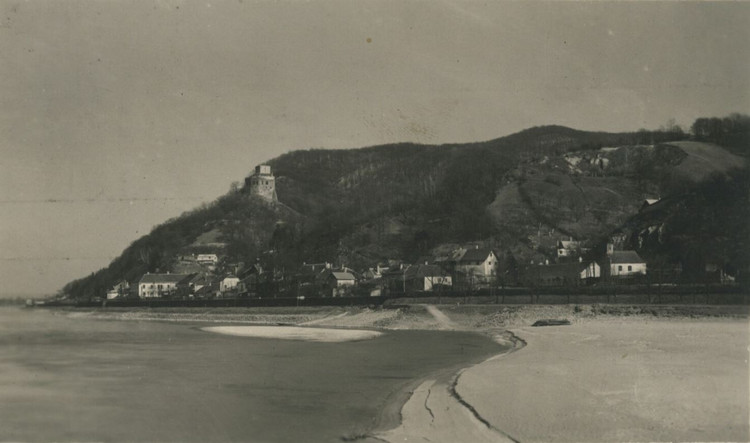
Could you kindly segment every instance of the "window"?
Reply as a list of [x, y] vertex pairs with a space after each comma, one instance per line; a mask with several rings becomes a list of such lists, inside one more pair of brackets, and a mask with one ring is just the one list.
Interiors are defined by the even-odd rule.
[[632, 271], [632, 266], [630, 265], [628, 265], [628, 271]]
[[622, 271], [622, 265], [618, 265], [618, 271]]

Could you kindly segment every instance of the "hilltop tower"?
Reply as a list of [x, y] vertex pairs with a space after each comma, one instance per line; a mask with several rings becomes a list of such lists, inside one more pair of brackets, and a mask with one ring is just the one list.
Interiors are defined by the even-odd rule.
[[247, 178], [245, 182], [246, 187], [252, 195], [256, 195], [268, 201], [275, 202], [277, 201], [277, 197], [275, 189], [275, 178], [271, 171], [271, 167], [268, 165], [257, 165], [254, 174]]

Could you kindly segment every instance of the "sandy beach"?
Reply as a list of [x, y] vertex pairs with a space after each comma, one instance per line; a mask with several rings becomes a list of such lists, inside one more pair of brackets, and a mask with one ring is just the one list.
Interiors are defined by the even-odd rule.
[[750, 391], [748, 387], [748, 322], [739, 320], [731, 321], [687, 320], [678, 322], [632, 321], [594, 321], [566, 327], [522, 328], [512, 331], [528, 344], [520, 351], [473, 367], [463, 372], [457, 390], [490, 424], [518, 441], [749, 441], [748, 423]]
[[[695, 318], [673, 317], [662, 319], [644, 316], [584, 318], [571, 315], [574, 325], [550, 327], [521, 327], [510, 330], [520, 342], [512, 351], [461, 371], [452, 380], [428, 381], [422, 384], [403, 408], [403, 424], [396, 429], [377, 435], [390, 442], [428, 439], [433, 442], [478, 441], [576, 441], [580, 442], [621, 441], [748, 441], [750, 417], [748, 375], [749, 330], [747, 318]], [[538, 312], [545, 312], [549, 308], [540, 307]], [[533, 308], [525, 313], [532, 316]]]

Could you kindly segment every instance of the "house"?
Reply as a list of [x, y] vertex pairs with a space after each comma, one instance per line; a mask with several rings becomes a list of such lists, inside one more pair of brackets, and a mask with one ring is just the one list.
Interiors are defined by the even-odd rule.
[[452, 277], [440, 267], [436, 265], [424, 264], [416, 264], [405, 269], [403, 277], [404, 286], [407, 290], [424, 291], [431, 291], [446, 287], [452, 287]]
[[107, 292], [106, 299], [109, 300], [123, 297], [128, 295], [130, 288], [130, 286], [128, 282], [124, 280], [120, 280], [119, 282], [114, 285], [112, 289]]
[[264, 273], [264, 269], [260, 263], [256, 263], [243, 270], [240, 276], [240, 280], [237, 286], [238, 292], [243, 293], [257, 292], [259, 284]]
[[459, 250], [455, 263], [455, 272], [459, 275], [467, 282], [481, 285], [490, 283], [496, 277], [498, 265], [498, 260], [497, 256], [493, 250], [486, 248], [480, 248], [476, 246], [473, 248]]
[[557, 248], [557, 257], [562, 258], [573, 257], [578, 256], [580, 248], [580, 242], [572, 240], [572, 237], [569, 241], [562, 240], [558, 241]]
[[624, 277], [642, 275], [646, 275], [647, 271], [647, 267], [646, 263], [635, 251], [630, 250], [617, 251], [613, 250], [608, 252], [609, 264], [611, 277]]
[[331, 290], [331, 294], [333, 297], [346, 295], [356, 283], [356, 278], [351, 272], [345, 271], [330, 271], [326, 280], [328, 286]]
[[228, 292], [237, 288], [240, 281], [239, 277], [233, 276], [227, 276], [219, 281], [219, 291], [222, 293]]
[[658, 203], [661, 200], [658, 198], [655, 199], [647, 198], [642, 203], [639, 209], [639, 212], [642, 212]]
[[202, 273], [193, 273], [188, 275], [182, 280], [177, 284], [177, 294], [184, 296], [192, 296], [202, 288], [205, 286], [210, 285], [210, 282], [206, 276]]
[[378, 279], [382, 278], [384, 272], [388, 271], [389, 267], [387, 264], [379, 263], [374, 268], [370, 268], [366, 271], [362, 273], [363, 278], [367, 280]]
[[217, 254], [198, 254], [196, 258], [196, 262], [203, 265], [216, 265], [218, 262], [218, 258]]
[[157, 298], [171, 295], [177, 291], [177, 284], [190, 275], [184, 274], [172, 274], [168, 273], [164, 274], [156, 274], [146, 273], [140, 280], [138, 284], [138, 296], [142, 298]]
[[705, 274], [703, 280], [707, 283], [733, 284], [737, 280], [734, 276], [727, 273], [725, 267], [720, 260], [708, 260], [704, 266]]
[[344, 271], [331, 271], [328, 275], [327, 280], [331, 286], [335, 287], [352, 286], [356, 283], [356, 279], [352, 273]]
[[327, 276], [328, 272], [331, 268], [332, 264], [327, 262], [315, 263], [308, 263], [304, 262], [300, 268], [296, 275], [297, 281], [301, 284], [312, 284], [324, 280]]
[[216, 291], [213, 286], [210, 282], [208, 284], [195, 291], [194, 296], [201, 299], [213, 298], [217, 295], [217, 291]]

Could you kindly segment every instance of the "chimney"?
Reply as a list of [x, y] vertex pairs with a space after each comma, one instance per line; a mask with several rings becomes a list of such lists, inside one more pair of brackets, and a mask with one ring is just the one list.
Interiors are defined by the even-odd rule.
[[579, 256], [579, 263], [581, 263], [583, 261], [581, 256]]

